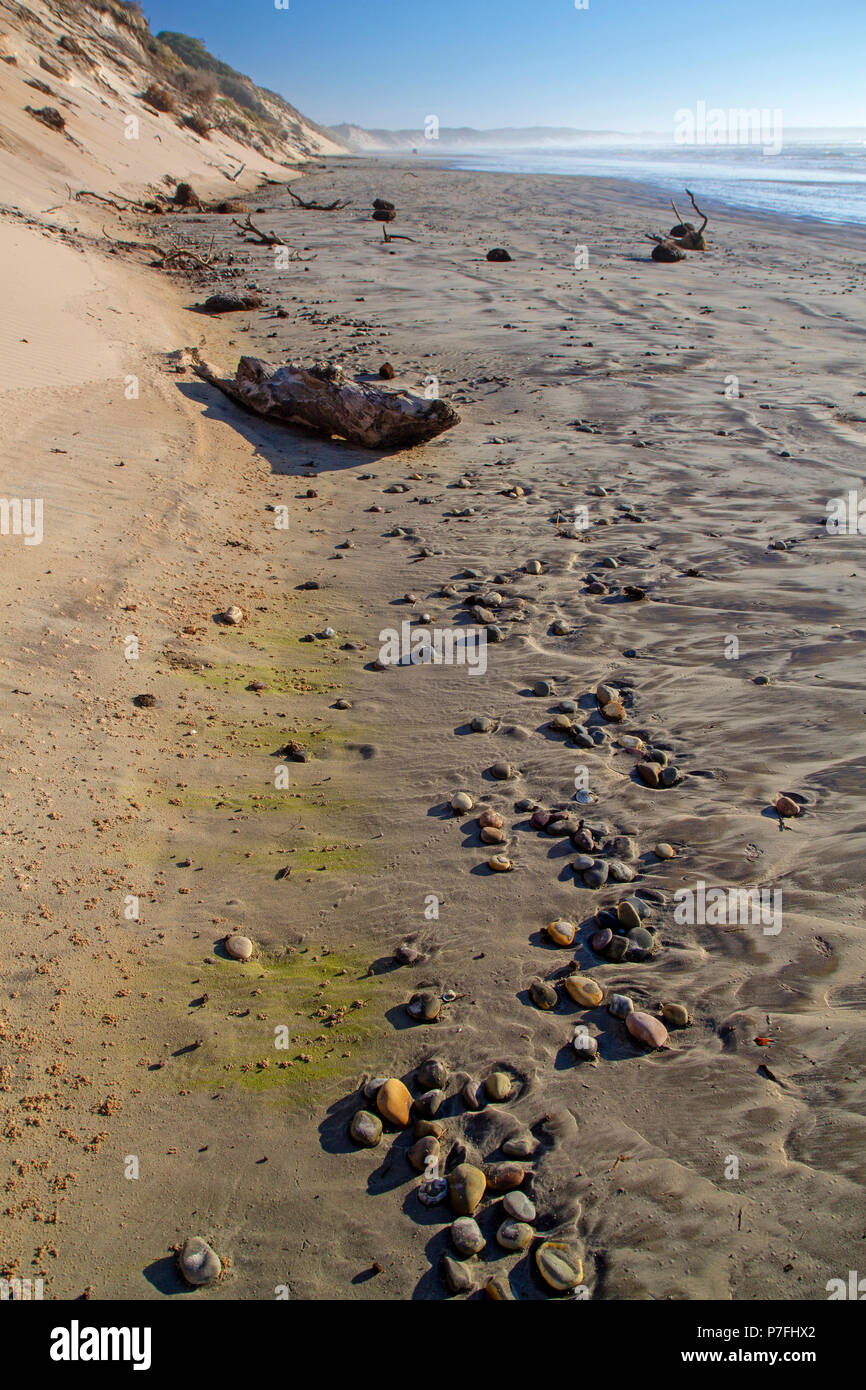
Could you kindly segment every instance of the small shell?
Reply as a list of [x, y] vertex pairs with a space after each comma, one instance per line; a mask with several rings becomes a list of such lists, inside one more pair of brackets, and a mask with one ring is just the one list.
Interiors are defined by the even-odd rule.
[[440, 1203], [446, 1198], [448, 1191], [447, 1181], [443, 1179], [433, 1179], [423, 1183], [416, 1189], [419, 1201], [426, 1206], [432, 1206]]
[[554, 945], [561, 947], [568, 947], [573, 944], [576, 930], [574, 924], [562, 919], [558, 919], [546, 925], [545, 932]]
[[497, 855], [487, 861], [487, 866], [494, 872], [507, 872], [512, 870], [514, 866], [512, 861], [504, 855]]
[[664, 1047], [668, 1040], [668, 1032], [660, 1020], [642, 1011], [637, 1011], [629, 1014], [626, 1019], [626, 1025], [630, 1034], [638, 1041], [651, 1048], [658, 1049]]

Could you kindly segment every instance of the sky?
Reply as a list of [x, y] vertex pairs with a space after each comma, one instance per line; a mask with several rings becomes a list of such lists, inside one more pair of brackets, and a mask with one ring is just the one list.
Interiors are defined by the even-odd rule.
[[154, 33], [169, 28], [201, 39], [214, 55], [282, 95], [306, 115], [325, 125], [346, 121], [367, 127], [420, 129], [428, 115], [437, 115], [441, 126], [505, 127], [564, 126], [592, 130], [672, 132], [677, 109], [697, 106], [780, 109], [786, 126], [866, 126], [866, 0], [678, 0], [578, 0], [589, 7], [578, 10], [574, 0], [141, 0]]

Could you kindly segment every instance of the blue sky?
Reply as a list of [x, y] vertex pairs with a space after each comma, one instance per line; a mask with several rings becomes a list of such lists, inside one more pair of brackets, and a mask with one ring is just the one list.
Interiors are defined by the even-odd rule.
[[866, 125], [866, 0], [642, 0], [589, 0], [589, 9], [577, 10], [573, 0], [288, 0], [288, 9], [277, 9], [273, 0], [142, 0], [153, 31], [172, 28], [202, 39], [215, 55], [283, 95], [307, 115], [325, 124], [346, 120], [369, 127], [421, 127], [427, 114], [437, 114], [442, 125], [500, 126], [565, 125], [585, 129], [672, 131], [675, 111], [703, 99], [708, 106], [781, 108], [786, 126]]

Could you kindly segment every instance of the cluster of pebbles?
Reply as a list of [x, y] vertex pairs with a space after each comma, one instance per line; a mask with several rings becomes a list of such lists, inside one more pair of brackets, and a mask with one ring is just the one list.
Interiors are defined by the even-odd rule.
[[[411, 1081], [416, 1094], [399, 1078], [375, 1077], [365, 1082], [360, 1093], [367, 1105], [355, 1111], [349, 1124], [349, 1137], [361, 1148], [376, 1148], [388, 1131], [411, 1132], [412, 1144], [403, 1152], [407, 1166], [418, 1178], [414, 1191], [419, 1204], [427, 1210], [441, 1206], [448, 1209], [451, 1252], [442, 1254], [438, 1275], [450, 1295], [470, 1295], [482, 1289], [493, 1300], [513, 1299], [509, 1276], [516, 1260], [529, 1259], [539, 1282], [548, 1294], [568, 1295], [583, 1286], [583, 1262], [573, 1241], [547, 1239], [538, 1234], [539, 1215], [531, 1196], [534, 1159], [539, 1148], [538, 1139], [516, 1122], [489, 1161], [474, 1161], [460, 1141], [448, 1142], [448, 1122], [442, 1115], [447, 1101], [463, 1107], [463, 1112], [477, 1112], [489, 1106], [506, 1106], [520, 1095], [521, 1083], [509, 1070], [493, 1070], [482, 1080], [464, 1080], [452, 1097], [447, 1094], [452, 1079], [448, 1064], [435, 1056], [422, 1062]], [[497, 1267], [499, 1261], [511, 1257], [511, 1265]]]

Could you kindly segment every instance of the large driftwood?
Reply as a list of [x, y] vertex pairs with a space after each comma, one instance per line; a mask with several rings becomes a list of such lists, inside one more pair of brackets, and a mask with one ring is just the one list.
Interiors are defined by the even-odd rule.
[[338, 365], [320, 363], [308, 369], [294, 362], [274, 369], [258, 358], [241, 357], [234, 378], [223, 378], [195, 353], [190, 360], [194, 371], [249, 411], [284, 424], [299, 426], [330, 437], [335, 435], [364, 447], [386, 449], [408, 447], [434, 438], [459, 422], [459, 416], [445, 401], [425, 399], [405, 391], [386, 391], [372, 384], [347, 378]]

